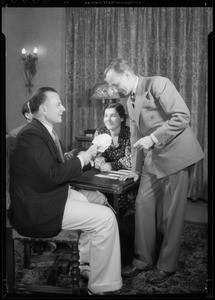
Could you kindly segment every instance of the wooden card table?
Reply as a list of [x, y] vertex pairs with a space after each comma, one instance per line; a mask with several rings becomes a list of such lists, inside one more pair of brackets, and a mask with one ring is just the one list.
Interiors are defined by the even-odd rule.
[[82, 175], [75, 179], [70, 182], [71, 186], [75, 188], [90, 190], [96, 190], [103, 193], [112, 194], [113, 196], [113, 207], [117, 214], [117, 219], [118, 217], [118, 201], [119, 197], [121, 194], [126, 192], [139, 185], [139, 181], [134, 182], [134, 180], [132, 179], [128, 179], [125, 181], [121, 181], [118, 179], [94, 176], [96, 175], [100, 175], [104, 176], [108, 173], [101, 172], [96, 169], [92, 168], [92, 169], [86, 171], [82, 173]]

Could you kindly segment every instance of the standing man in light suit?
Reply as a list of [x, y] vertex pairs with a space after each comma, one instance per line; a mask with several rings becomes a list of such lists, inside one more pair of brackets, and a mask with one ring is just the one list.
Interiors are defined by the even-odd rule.
[[[78, 192], [71, 188], [69, 183], [73, 179], [81, 175], [83, 167], [89, 163], [96, 151], [92, 147], [86, 151], [82, 151], [70, 159], [65, 161], [59, 140], [53, 126], [62, 122], [62, 117], [65, 109], [56, 90], [49, 87], [42, 87], [35, 92], [29, 101], [33, 120], [20, 131], [16, 138], [14, 150], [10, 157], [10, 188], [11, 204], [9, 210], [9, 218], [12, 226], [22, 235], [30, 237], [51, 237], [56, 235], [62, 230], [81, 230], [80, 249], [80, 257], [90, 264], [88, 286], [90, 294], [102, 294], [116, 291], [122, 288], [120, 248], [118, 229], [116, 218], [112, 211], [106, 206], [90, 203], [89, 199], [93, 200], [99, 196], [96, 192], [88, 191], [86, 199], [86, 191]], [[87, 250], [82, 246], [85, 241], [83, 235], [90, 241]]]
[[[124, 95], [128, 96], [127, 106], [130, 118], [130, 122], [132, 153], [132, 171], [130, 175], [121, 179], [125, 180], [129, 177], [137, 180], [140, 175], [140, 182], [138, 194], [136, 200], [135, 229], [135, 253], [133, 262], [122, 270], [122, 276], [127, 277], [135, 276], [141, 272], [154, 269], [147, 278], [148, 282], [156, 284], [167, 280], [176, 270], [187, 201], [187, 196], [194, 164], [203, 158], [203, 152], [189, 124], [190, 120], [190, 113], [186, 104], [171, 81], [167, 78], [159, 76], [147, 77], [137, 76], [127, 61], [120, 59], [116, 59], [104, 71], [105, 79], [109, 84], [117, 87]], [[157, 261], [155, 261], [155, 247], [157, 229], [163, 231], [163, 240]]]

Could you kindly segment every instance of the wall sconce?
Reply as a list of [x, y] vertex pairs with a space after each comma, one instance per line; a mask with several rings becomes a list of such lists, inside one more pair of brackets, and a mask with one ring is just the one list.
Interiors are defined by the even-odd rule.
[[36, 65], [38, 58], [38, 49], [35, 47], [33, 50], [33, 56], [30, 52], [27, 56], [26, 51], [26, 50], [24, 47], [22, 50], [22, 58], [24, 69], [25, 81], [26, 81], [25, 85], [29, 94], [31, 94], [31, 89], [33, 86], [32, 81], [36, 73]]

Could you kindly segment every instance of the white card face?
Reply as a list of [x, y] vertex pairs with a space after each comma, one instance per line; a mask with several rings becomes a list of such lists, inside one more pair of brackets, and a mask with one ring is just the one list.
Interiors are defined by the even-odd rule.
[[95, 176], [103, 178], [116, 179], [116, 180], [120, 178], [120, 177], [124, 175], [124, 176], [129, 174], [130, 172], [130, 170], [119, 170], [117, 171], [111, 171], [106, 174], [96, 174]]
[[131, 172], [128, 170], [120, 170], [118, 171], [110, 171], [109, 174], [111, 173], [116, 174], [123, 175], [127, 175]]
[[95, 176], [103, 178], [106, 178], [118, 180], [118, 175], [117, 177], [115, 176], [106, 175], [100, 174], [96, 174]]
[[122, 170], [118, 170], [118, 172], [122, 172], [123, 173], [128, 174], [132, 171], [130, 170], [120, 169]]

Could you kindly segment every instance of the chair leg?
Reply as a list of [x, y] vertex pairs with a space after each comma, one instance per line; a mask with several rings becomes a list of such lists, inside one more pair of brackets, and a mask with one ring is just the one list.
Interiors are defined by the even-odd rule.
[[28, 268], [28, 269], [30, 268], [30, 264], [31, 250], [31, 242], [27, 240], [24, 240], [24, 263], [23, 268]]
[[12, 293], [14, 289], [15, 281], [15, 275], [14, 256], [14, 241], [12, 235], [12, 229], [11, 227], [7, 227], [6, 230], [6, 268], [7, 286], [7, 292]]
[[37, 245], [37, 255], [42, 255], [43, 249], [42, 251], [43, 245], [45, 243], [42, 242], [38, 242]]
[[71, 250], [70, 267], [70, 274], [72, 281], [72, 286], [75, 287], [80, 287], [79, 278], [80, 280], [80, 273], [79, 264], [80, 266], [79, 260], [80, 256], [79, 255], [78, 242], [76, 243], [70, 243]]
[[57, 256], [50, 272], [46, 283], [48, 284], [46, 285], [56, 285], [58, 278], [58, 265], [60, 260], [60, 256]]

